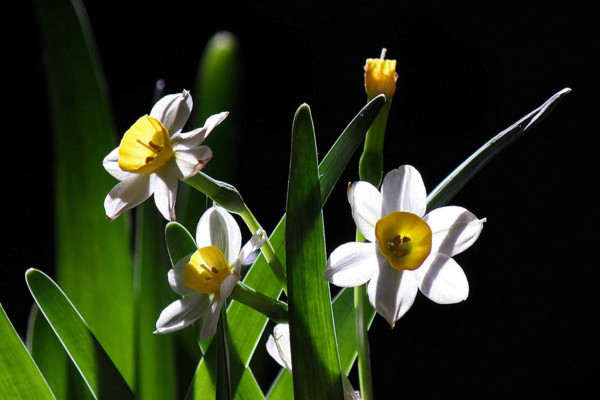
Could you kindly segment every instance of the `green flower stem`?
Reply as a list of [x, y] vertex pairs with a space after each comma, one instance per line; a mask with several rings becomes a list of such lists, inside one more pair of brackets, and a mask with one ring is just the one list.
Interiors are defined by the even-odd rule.
[[[366, 284], [354, 288], [354, 301], [357, 351], [358, 355], [357, 360], [360, 391], [362, 400], [374, 400], [372, 384], [372, 378], [368, 337], [368, 330], [370, 319], [368, 311], [371, 306], [368, 299]], [[363, 242], [366, 240], [357, 228], [356, 235], [356, 241]]]
[[[224, 182], [219, 181], [201, 172], [184, 181], [186, 183], [208, 196], [216, 203], [228, 210], [241, 216], [250, 230], [253, 234], [262, 228], [254, 216], [244, 202], [241, 195], [235, 187]], [[273, 272], [287, 295], [287, 283], [285, 271], [275, 252], [274, 248], [267, 235], [266, 240], [261, 249]]]
[[[364, 149], [359, 162], [359, 176], [360, 180], [369, 182], [378, 188], [381, 184], [383, 171], [383, 148], [388, 116], [391, 108], [392, 98], [386, 98], [386, 102], [382, 109], [368, 131], [365, 140]], [[358, 372], [361, 396], [362, 400], [373, 400], [372, 376], [370, 361], [368, 335], [369, 318], [367, 314], [370, 306], [367, 295], [366, 285], [354, 288], [354, 299], [355, 317]], [[359, 243], [366, 240], [357, 228], [356, 239]]]
[[380, 186], [382, 180], [383, 160], [383, 152], [384, 140], [389, 112], [391, 107], [392, 99], [388, 98], [381, 111], [366, 134], [364, 149], [359, 162], [359, 175], [361, 180], [370, 182], [376, 187]]
[[366, 284], [354, 288], [354, 306], [355, 310], [356, 334], [358, 357], [358, 371], [361, 399], [366, 400], [371, 400], [374, 398], [373, 394], [368, 335], [368, 326], [369, 322], [368, 309], [370, 306], [367, 295]]
[[[265, 243], [261, 248], [261, 250], [273, 272], [286, 294], [287, 296], [287, 280], [284, 268], [276, 254], [274, 248], [267, 235], [265, 235], [266, 239]], [[243, 219], [250, 230], [254, 233], [260, 229], [262, 229], [259, 223], [246, 205], [244, 203], [244, 210], [238, 214], [243, 218]]]
[[231, 297], [237, 301], [264, 314], [276, 323], [288, 323], [288, 307], [286, 303], [269, 297], [242, 283], [241, 281], [237, 283], [232, 292]]

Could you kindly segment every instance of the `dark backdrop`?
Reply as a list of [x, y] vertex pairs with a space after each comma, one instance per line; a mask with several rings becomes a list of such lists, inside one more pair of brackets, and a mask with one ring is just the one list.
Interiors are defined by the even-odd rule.
[[[398, 59], [398, 87], [389, 121], [384, 160], [386, 171], [408, 162], [420, 170], [429, 190], [483, 143], [567, 85], [574, 90], [550, 116], [487, 167], [452, 201], [489, 220], [477, 244], [456, 258], [467, 274], [472, 289], [466, 303], [442, 307], [419, 295], [412, 309], [392, 329], [378, 316], [370, 332], [375, 391], [379, 398], [431, 398], [435, 396], [495, 398], [574, 398], [589, 394], [597, 385], [600, 352], [598, 346], [598, 285], [596, 187], [598, 138], [597, 99], [598, 7], [591, 1], [518, 2], [445, 1], [347, 2], [343, 5], [294, 2], [286, 5], [249, 1], [234, 6], [225, 2], [175, 1], [152, 5], [148, 2], [84, 1], [94, 30], [120, 133], [150, 109], [153, 83], [165, 78], [167, 94], [191, 87], [203, 45], [214, 32], [227, 28], [239, 36], [242, 54], [242, 104], [239, 117], [242, 133], [237, 175], [234, 182], [266, 229], [271, 231], [284, 211], [292, 115], [303, 101], [311, 105], [320, 153], [324, 153], [364, 102], [362, 66], [366, 57], [376, 57], [385, 45], [389, 58]], [[42, 49], [33, 6], [25, 1], [9, 3], [10, 32], [7, 38], [3, 92], [10, 105], [5, 110], [2, 154], [4, 238], [0, 300], [20, 332], [24, 334], [31, 301], [22, 274], [30, 266], [53, 272], [51, 132], [45, 88]], [[345, 198], [345, 183], [357, 179], [356, 156], [324, 209], [328, 252], [353, 238], [354, 227]]]

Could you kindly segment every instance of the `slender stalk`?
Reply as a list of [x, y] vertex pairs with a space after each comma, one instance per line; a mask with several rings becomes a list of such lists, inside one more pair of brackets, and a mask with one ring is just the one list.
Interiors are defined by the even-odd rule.
[[[240, 215], [243, 219], [253, 235], [262, 227], [244, 202], [240, 194], [235, 187], [224, 182], [216, 180], [201, 172], [184, 181], [186, 183], [208, 196], [215, 202], [229, 211]], [[283, 289], [287, 293], [287, 283], [285, 271], [275, 252], [274, 248], [267, 235], [265, 243], [262, 247], [261, 250], [273, 272]]]
[[382, 181], [383, 161], [383, 150], [386, 127], [389, 114], [392, 102], [392, 98], [387, 98], [384, 106], [370, 128], [365, 139], [364, 149], [359, 162], [359, 175], [361, 180], [371, 182], [374, 186], [379, 187]]
[[238, 282], [232, 292], [231, 297], [237, 301], [264, 314], [276, 323], [288, 323], [288, 307], [286, 303], [269, 297], [244, 284], [243, 282]]
[[[262, 252], [270, 266], [275, 276], [283, 288], [287, 295], [287, 283], [286, 274], [282, 264], [276, 254], [272, 244], [267, 235], [265, 243], [261, 248]], [[244, 208], [239, 214], [243, 219], [250, 230], [254, 233], [262, 228], [245, 203]]]
[[358, 356], [358, 371], [361, 399], [366, 400], [371, 400], [375, 397], [373, 395], [369, 345], [367, 328], [368, 328], [369, 319], [367, 315], [367, 310], [369, 306], [366, 289], [366, 285], [362, 285], [354, 288], [354, 301], [356, 329], [356, 337]]

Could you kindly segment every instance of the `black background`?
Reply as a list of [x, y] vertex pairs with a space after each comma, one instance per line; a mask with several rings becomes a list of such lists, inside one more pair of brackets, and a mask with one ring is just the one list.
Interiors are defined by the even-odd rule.
[[[96, 39], [120, 133], [150, 109], [153, 83], [165, 78], [167, 94], [191, 87], [203, 45], [218, 30], [229, 29], [239, 37], [242, 53], [242, 106], [238, 117], [242, 133], [235, 184], [265, 228], [272, 230], [285, 208], [291, 121], [296, 108], [304, 101], [311, 106], [321, 156], [364, 103], [362, 66], [366, 57], [377, 57], [385, 45], [389, 58], [398, 59], [398, 87], [389, 120], [384, 159], [385, 171], [409, 163], [419, 169], [429, 190], [485, 141], [539, 105], [552, 94], [567, 86], [574, 89], [553, 114], [479, 173], [451, 202], [489, 219], [477, 244], [456, 258], [466, 272], [472, 290], [466, 303], [441, 307], [420, 294], [411, 310], [392, 329], [378, 316], [370, 332], [375, 393], [380, 398], [432, 398], [436, 396], [494, 398], [580, 398], [596, 391], [600, 364], [598, 317], [597, 205], [598, 101], [598, 7], [591, 1], [518, 2], [446, 1], [348, 2], [337, 4], [243, 2], [234, 6], [225, 2], [174, 1], [152, 5], [142, 2], [84, 1]], [[43, 52], [33, 5], [22, 1], [9, 3], [10, 31], [5, 49], [3, 92], [5, 97], [2, 157], [2, 204], [4, 233], [0, 300], [21, 334], [25, 332], [27, 314], [32, 302], [23, 280], [23, 271], [32, 266], [53, 273], [52, 140], [44, 77]], [[357, 161], [355, 157], [324, 209], [328, 253], [353, 238], [354, 229], [345, 195], [345, 183], [357, 179]]]

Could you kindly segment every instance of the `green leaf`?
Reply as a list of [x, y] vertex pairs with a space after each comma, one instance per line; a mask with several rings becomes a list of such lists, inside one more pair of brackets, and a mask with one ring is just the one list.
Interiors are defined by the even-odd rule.
[[[323, 205], [356, 149], [365, 136], [366, 132], [385, 103], [385, 97], [381, 95], [369, 102], [354, 118], [343, 132], [319, 165], [321, 198]], [[228, 309], [228, 319], [237, 323], [230, 325], [230, 350], [240, 361], [236, 362], [233, 356], [231, 376], [233, 389], [237, 396], [236, 388], [249, 363], [267, 323], [267, 318], [262, 314], [243, 305], [233, 300]], [[281, 287], [273, 274], [262, 253], [245, 276], [244, 283], [269, 297], [278, 298], [281, 293]], [[281, 263], [285, 266], [285, 216], [277, 225], [270, 237], [271, 242]], [[196, 371], [194, 382], [194, 387], [204, 387], [211, 383], [211, 373], [206, 361], [202, 359]]]
[[571, 90], [570, 88], [565, 88], [554, 95], [538, 108], [534, 110], [494, 137], [482, 146], [460, 165], [437, 186], [428, 196], [428, 211], [447, 204], [472, 177], [499, 153], [519, 138], [527, 131], [545, 118]]
[[88, 327], [84, 320], [64, 293], [49, 277], [39, 270], [29, 269], [26, 273], [26, 280], [34, 299], [47, 320], [74, 362], [94, 397], [122, 399], [134, 398], [133, 394], [122, 376]]
[[[239, 45], [236, 37], [230, 32], [222, 31], [215, 34], [207, 43], [204, 49], [196, 76], [196, 80], [192, 94], [195, 101], [190, 120], [188, 124], [191, 128], [202, 127], [209, 116], [228, 110], [231, 114], [220, 124], [204, 143], [211, 148], [215, 157], [208, 163], [203, 171], [220, 181], [231, 182], [235, 179], [235, 151], [239, 133], [236, 127], [236, 123], [239, 94], [238, 78], [239, 74]], [[206, 196], [190, 188], [186, 185], [180, 185], [177, 203], [178, 209], [177, 213], [179, 221], [189, 228], [195, 227], [200, 217], [206, 208]]]
[[119, 182], [104, 170], [102, 163], [104, 158], [115, 146], [115, 130], [102, 73], [84, 6], [81, 0], [37, 0], [43, 37], [46, 51], [48, 92], [53, 125], [55, 157], [56, 269], [58, 281], [86, 320], [89, 326], [128, 382], [133, 382], [133, 294], [130, 240], [126, 215], [111, 223], [106, 220], [103, 210], [103, 201], [110, 189]]
[[0, 393], [4, 399], [21, 399], [25, 400], [34, 399], [53, 399], [55, 398], [50, 388], [41, 373], [39, 369], [31, 357], [7, 316], [1, 304], [0, 305]]
[[269, 400], [287, 400], [293, 398], [293, 384], [292, 373], [283, 367], [273, 383], [268, 393], [267, 398]]
[[217, 351], [217, 371], [216, 394], [215, 399], [220, 400], [232, 400], [232, 392], [230, 378], [230, 365], [228, 331], [226, 310], [222, 307], [220, 314], [216, 335]]
[[343, 399], [343, 391], [340, 369], [340, 364], [335, 335], [328, 282], [323, 279], [323, 272], [326, 266], [326, 255], [319, 183], [316, 146], [313, 124], [310, 109], [306, 104], [298, 109], [293, 123], [291, 160], [286, 209], [287, 218], [285, 236], [286, 242], [289, 321], [293, 368], [294, 395], [296, 399]]
[[61, 344], [48, 323], [39, 310], [35, 303], [31, 310], [28, 323], [26, 343], [29, 352], [57, 398], [62, 399], [67, 398], [68, 392], [68, 381], [69, 365], [68, 356]]
[[188, 230], [181, 224], [177, 222], [169, 222], [165, 228], [165, 239], [171, 264], [173, 267], [181, 259], [197, 251], [197, 247], [194, 239]]
[[167, 274], [169, 262], [163, 237], [165, 226], [164, 220], [153, 203], [144, 203], [136, 208], [136, 231], [134, 265], [136, 332], [135, 364], [136, 368], [135, 391], [137, 397], [144, 400], [151, 399], [162, 400], [175, 399], [177, 395], [174, 353], [173, 355], [174, 335], [154, 335], [156, 321], [161, 312], [175, 297], [167, 281]]

